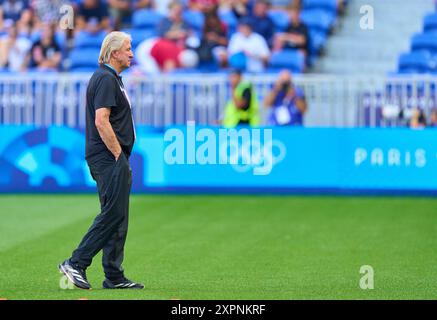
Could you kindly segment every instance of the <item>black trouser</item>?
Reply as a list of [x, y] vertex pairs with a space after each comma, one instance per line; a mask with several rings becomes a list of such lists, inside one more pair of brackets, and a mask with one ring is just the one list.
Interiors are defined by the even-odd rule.
[[132, 181], [132, 175], [128, 160], [122, 152], [117, 161], [100, 161], [98, 164], [88, 161], [92, 177], [97, 183], [101, 207], [101, 212], [95, 219], [93, 223], [77, 248], [73, 253], [70, 262], [79, 266], [80, 268], [85, 269], [90, 266], [93, 258], [100, 250], [103, 250], [103, 256], [102, 261], [106, 279], [115, 280], [124, 276], [123, 271], [122, 264], [124, 256], [124, 246], [126, 239], [128, 227], [129, 197]]

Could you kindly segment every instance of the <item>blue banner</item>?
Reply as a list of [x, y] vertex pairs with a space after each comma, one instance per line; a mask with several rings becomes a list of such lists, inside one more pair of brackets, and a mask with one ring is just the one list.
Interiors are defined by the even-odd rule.
[[[232, 131], [217, 127], [198, 127], [193, 124], [182, 127], [171, 127], [160, 131], [147, 127], [138, 127], [136, 143], [130, 160], [133, 171], [133, 192], [315, 192], [383, 192], [437, 193], [437, 129], [413, 130], [400, 128], [390, 129], [345, 129], [289, 128], [282, 127], [253, 129], [241, 128]], [[85, 139], [84, 132], [66, 127], [35, 128], [30, 126], [0, 126], [0, 192], [6, 193], [25, 192], [95, 192], [95, 184], [84, 159]]]

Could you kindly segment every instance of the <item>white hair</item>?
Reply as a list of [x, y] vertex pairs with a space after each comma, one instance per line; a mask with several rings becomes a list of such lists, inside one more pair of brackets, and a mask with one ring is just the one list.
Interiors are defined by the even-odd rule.
[[132, 41], [131, 37], [129, 34], [122, 32], [118, 31], [114, 31], [110, 33], [104, 38], [101, 48], [99, 58], [99, 64], [109, 63], [112, 53], [113, 52], [121, 49], [123, 45], [126, 40], [131, 41]]

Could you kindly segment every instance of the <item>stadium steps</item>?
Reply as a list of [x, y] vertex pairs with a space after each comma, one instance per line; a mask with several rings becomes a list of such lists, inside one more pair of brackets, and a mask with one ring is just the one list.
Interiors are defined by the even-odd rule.
[[[411, 35], [423, 29], [423, 17], [429, 12], [434, 10], [434, 0], [351, 0], [347, 9], [345, 17], [341, 20], [326, 46], [324, 55], [316, 63], [311, 72], [318, 73], [349, 74], [358, 73], [384, 74], [396, 70], [399, 53], [409, 51]], [[361, 30], [360, 21], [363, 16], [360, 12], [360, 8], [365, 5], [371, 5], [374, 10], [374, 30]]]

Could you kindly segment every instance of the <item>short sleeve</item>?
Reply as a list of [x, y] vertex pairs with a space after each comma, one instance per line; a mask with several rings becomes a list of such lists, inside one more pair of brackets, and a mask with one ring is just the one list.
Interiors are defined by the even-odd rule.
[[257, 50], [258, 56], [262, 57], [267, 56], [270, 54], [270, 50], [266, 41], [260, 34], [258, 37], [258, 41]]
[[95, 89], [94, 98], [94, 106], [96, 110], [100, 108], [110, 108], [116, 106], [116, 85], [115, 80], [110, 76], [103, 76], [97, 84]]

